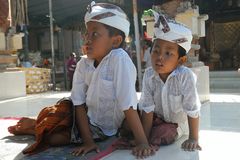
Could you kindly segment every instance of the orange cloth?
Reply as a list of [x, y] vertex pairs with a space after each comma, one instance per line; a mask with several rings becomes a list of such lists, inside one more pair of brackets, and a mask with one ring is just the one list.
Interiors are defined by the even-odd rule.
[[71, 131], [72, 121], [72, 102], [68, 100], [60, 100], [60, 102], [53, 106], [43, 108], [37, 117], [35, 129], [36, 142], [22, 152], [25, 154], [35, 154], [44, 150], [45, 150], [51, 146], [45, 141], [51, 133], [55, 133], [68, 130]]

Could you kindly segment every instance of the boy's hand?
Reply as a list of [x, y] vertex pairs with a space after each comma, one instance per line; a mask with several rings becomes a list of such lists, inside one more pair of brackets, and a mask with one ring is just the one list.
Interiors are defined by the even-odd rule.
[[75, 156], [79, 156], [80, 154], [84, 155], [89, 152], [93, 150], [96, 150], [96, 152], [100, 152], [100, 150], [98, 146], [93, 142], [88, 142], [90, 143], [83, 143], [83, 145], [74, 149], [71, 153], [71, 154]]
[[149, 156], [155, 154], [155, 149], [151, 147], [147, 144], [138, 144], [140, 145], [136, 145], [132, 150], [132, 154], [136, 156], [138, 158], [144, 158]]
[[190, 151], [201, 150], [201, 147], [199, 145], [197, 140], [192, 139], [188, 139], [183, 142], [181, 148], [182, 146], [182, 150], [183, 149], [186, 151]]

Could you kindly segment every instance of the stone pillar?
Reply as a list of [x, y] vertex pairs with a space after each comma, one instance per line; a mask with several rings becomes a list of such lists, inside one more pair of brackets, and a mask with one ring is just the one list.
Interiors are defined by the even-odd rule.
[[200, 37], [204, 37], [205, 35], [205, 22], [208, 18], [208, 15], [200, 15], [198, 6], [193, 6], [190, 2], [184, 1], [186, 2], [181, 2], [180, 5], [177, 10], [178, 10], [176, 16], [175, 15], [175, 20], [184, 24], [190, 28], [193, 34], [192, 47], [188, 54], [188, 62], [186, 65], [190, 67], [193, 67], [204, 66], [204, 63], [199, 61], [199, 55], [196, 51], [200, 49], [199, 40]]

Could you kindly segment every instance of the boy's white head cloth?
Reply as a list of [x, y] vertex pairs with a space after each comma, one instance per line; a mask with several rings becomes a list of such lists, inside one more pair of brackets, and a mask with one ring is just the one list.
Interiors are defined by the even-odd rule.
[[124, 32], [126, 37], [128, 36], [129, 32], [130, 23], [129, 23], [127, 15], [124, 12], [121, 8], [115, 5], [107, 3], [95, 3], [93, 0], [92, 3], [88, 6], [88, 10], [86, 14], [85, 15], [85, 24], [90, 21], [94, 21], [102, 23], [120, 30]]
[[154, 31], [154, 35], [153, 40], [156, 39], [160, 39], [175, 43], [176, 43], [187, 51], [185, 52], [188, 53], [191, 48], [192, 34], [191, 30], [182, 24], [179, 23], [174, 20], [167, 19], [164, 15], [153, 11], [154, 16], [155, 20]]

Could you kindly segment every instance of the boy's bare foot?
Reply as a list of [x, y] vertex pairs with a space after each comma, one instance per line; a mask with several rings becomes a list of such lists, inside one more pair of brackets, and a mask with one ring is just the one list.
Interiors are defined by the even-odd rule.
[[22, 118], [18, 121], [16, 125], [8, 127], [9, 134], [10, 133], [16, 135], [25, 135], [23, 134], [31, 135], [35, 135], [35, 128], [36, 120], [31, 118], [24, 117]]

